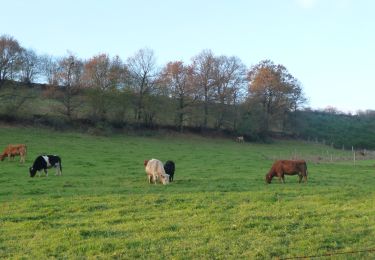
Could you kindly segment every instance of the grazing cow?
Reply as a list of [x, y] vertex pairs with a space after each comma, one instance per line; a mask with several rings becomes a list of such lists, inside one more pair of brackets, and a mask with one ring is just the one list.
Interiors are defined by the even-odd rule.
[[172, 161], [168, 160], [164, 165], [164, 169], [167, 175], [168, 173], [169, 177], [169, 181], [172, 182], [174, 178], [175, 167], [175, 163]]
[[236, 136], [236, 141], [239, 143], [244, 143], [244, 137], [242, 136], [238, 136], [237, 138]]
[[282, 183], [285, 183], [284, 177], [285, 173], [287, 175], [294, 175], [298, 174], [299, 178], [299, 183], [301, 183], [303, 177], [305, 183], [306, 181], [307, 183], [307, 173], [308, 175], [306, 162], [303, 160], [279, 160], [275, 162], [274, 162], [268, 174], [267, 173], [265, 177], [267, 183], [271, 183], [273, 177], [277, 176]]
[[169, 175], [166, 174], [162, 163], [160, 160], [154, 159], [150, 159], [152, 160], [145, 160], [144, 162], [146, 174], [147, 174], [149, 183], [153, 183], [156, 184], [158, 179], [159, 179], [162, 184], [168, 184], [169, 182]]
[[26, 154], [27, 150], [27, 146], [24, 144], [10, 144], [4, 149], [3, 153], [0, 156], [0, 160], [3, 161], [5, 157], [8, 157], [9, 160], [14, 159], [15, 156], [19, 155], [20, 157], [20, 163], [24, 163], [25, 161]]
[[52, 167], [56, 168], [56, 175], [62, 175], [62, 170], [61, 159], [59, 156], [55, 155], [41, 155], [36, 158], [33, 164], [33, 166], [29, 168], [30, 176], [30, 177], [34, 177], [37, 171], [38, 171], [38, 175], [40, 176], [40, 171], [43, 169], [47, 177], [48, 175], [47, 169], [52, 168]]

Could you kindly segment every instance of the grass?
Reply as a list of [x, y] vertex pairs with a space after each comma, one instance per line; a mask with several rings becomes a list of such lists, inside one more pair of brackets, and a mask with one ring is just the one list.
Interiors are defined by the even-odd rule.
[[[375, 220], [374, 161], [368, 160], [359, 161], [354, 167], [351, 161], [339, 162], [308, 162], [309, 180], [307, 185], [297, 183], [297, 176], [287, 176], [285, 185], [279, 184], [275, 179], [271, 185], [265, 185], [264, 176], [272, 164], [271, 158], [288, 158], [296, 152], [305, 157], [331, 152], [343, 155], [348, 152], [331, 150], [325, 146], [292, 141], [284, 141], [266, 145], [249, 143], [242, 145], [229, 140], [191, 136], [161, 136], [147, 137], [118, 135], [109, 137], [102, 137], [66, 132], [56, 132], [34, 128], [19, 128], [1, 127], [0, 132], [2, 148], [9, 143], [26, 143], [29, 149], [26, 164], [5, 161], [0, 163], [0, 258], [15, 259], [86, 258], [201, 259], [261, 259], [280, 258], [354, 251], [375, 248]], [[169, 185], [148, 185], [142, 161], [149, 158], [172, 159], [176, 164], [175, 182]], [[54, 169], [49, 170], [49, 177], [29, 178], [28, 168], [36, 156], [43, 153], [58, 154], [62, 157], [63, 177], [54, 176]], [[367, 259], [375, 257], [375, 252], [363, 252], [338, 256], [348, 259]]]

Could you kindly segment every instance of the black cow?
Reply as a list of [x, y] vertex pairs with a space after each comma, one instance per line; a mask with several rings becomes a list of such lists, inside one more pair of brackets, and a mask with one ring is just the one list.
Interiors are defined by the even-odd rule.
[[169, 181], [172, 182], [174, 177], [175, 167], [175, 163], [172, 161], [168, 160], [164, 165], [164, 167], [165, 173], [169, 175], [170, 177], [169, 176]]
[[39, 172], [38, 174], [40, 177], [40, 171], [43, 169], [47, 177], [48, 175], [47, 169], [54, 167], [55, 169], [56, 167], [56, 175], [60, 175], [62, 174], [62, 170], [61, 159], [59, 156], [55, 155], [39, 155], [35, 160], [32, 167], [29, 168], [30, 176], [30, 177], [34, 177], [37, 171]]

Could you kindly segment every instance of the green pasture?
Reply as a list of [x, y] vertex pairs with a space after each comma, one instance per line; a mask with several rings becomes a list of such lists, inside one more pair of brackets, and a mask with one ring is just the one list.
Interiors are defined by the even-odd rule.
[[[25, 164], [6, 160], [0, 163], [0, 259], [7, 259], [178, 259], [266, 259], [333, 254], [340, 259], [375, 259], [375, 160], [367, 159], [358, 161], [342, 160], [337, 158], [350, 158], [351, 151], [334, 150], [328, 146], [294, 141], [277, 141], [271, 144], [236, 143], [232, 140], [173, 134], [146, 136], [129, 135], [97, 136], [66, 132], [56, 132], [44, 129], [0, 126], [0, 150], [10, 143], [27, 143], [28, 153]], [[268, 186], [263, 179], [274, 159], [289, 159], [293, 157], [308, 159], [308, 184], [298, 184], [296, 176], [286, 176], [286, 184], [280, 184], [276, 179]], [[169, 185], [148, 184], [142, 161], [151, 158], [176, 161], [175, 181]], [[63, 176], [54, 176], [55, 170], [50, 168], [48, 177], [29, 178], [28, 169], [38, 154], [58, 154], [62, 157]]]

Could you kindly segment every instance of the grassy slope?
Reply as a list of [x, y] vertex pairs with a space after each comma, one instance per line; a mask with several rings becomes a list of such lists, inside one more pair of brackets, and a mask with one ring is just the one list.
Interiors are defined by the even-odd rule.
[[[374, 161], [360, 161], [355, 168], [350, 162], [336, 163], [309, 163], [309, 184], [299, 186], [296, 176], [286, 177], [287, 184], [264, 185], [264, 176], [272, 162], [268, 158], [282, 157], [287, 158], [297, 150], [305, 156], [324, 153], [330, 148], [294, 142], [282, 142], [269, 145], [250, 144], [240, 145], [228, 140], [193, 137], [137, 137], [131, 136], [97, 137], [71, 133], [60, 133], [32, 128], [17, 129], [11, 128], [0, 128], [1, 148], [8, 143], [28, 143], [29, 150], [26, 165], [5, 161], [0, 163], [0, 258], [21, 258], [81, 257], [162, 258], [264, 258], [322, 254], [331, 252], [357, 250], [375, 247], [375, 220]], [[174, 183], [168, 186], [147, 184], [142, 161], [153, 157], [163, 160], [174, 159], [177, 169]], [[49, 177], [29, 178], [27, 169], [37, 155], [42, 153], [61, 154], [63, 165], [63, 177], [56, 177], [52, 168]], [[348, 255], [356, 259], [360, 257], [374, 257], [373, 252]]]

